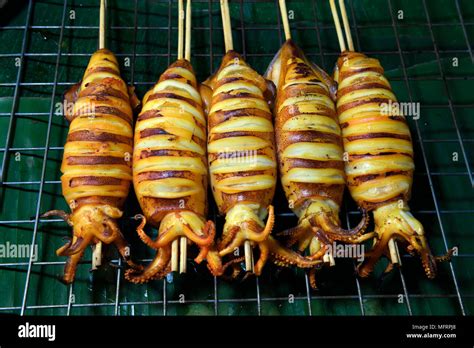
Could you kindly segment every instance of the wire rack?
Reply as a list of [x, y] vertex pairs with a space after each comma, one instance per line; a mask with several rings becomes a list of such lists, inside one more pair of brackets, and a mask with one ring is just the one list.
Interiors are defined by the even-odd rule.
[[[468, 231], [473, 222], [473, 185], [474, 97], [458, 98], [459, 89], [472, 87], [474, 74], [471, 38], [474, 34], [474, 7], [466, 1], [404, 1], [400, 0], [348, 1], [349, 17], [357, 49], [381, 59], [392, 83], [402, 100], [421, 103], [422, 114], [443, 116], [440, 122], [426, 116], [418, 121], [410, 120], [417, 158], [412, 212], [424, 222], [434, 253], [442, 254], [452, 245], [460, 245], [459, 253], [452, 263], [441, 265], [439, 279], [433, 282], [424, 280], [417, 260], [403, 255], [403, 267], [382, 278], [359, 280], [354, 274], [355, 263], [351, 260], [337, 260], [337, 268], [321, 271], [321, 290], [310, 290], [307, 274], [300, 270], [278, 271], [270, 267], [263, 277], [232, 284], [192, 270], [186, 277], [171, 277], [142, 287], [124, 282], [121, 260], [113, 254], [110, 265], [101, 277], [88, 275], [91, 254], [86, 255], [78, 270], [78, 280], [74, 285], [64, 286], [55, 277], [63, 272], [64, 260], [55, 257], [54, 250], [70, 232], [61, 220], [41, 220], [40, 213], [62, 204], [59, 167], [67, 128], [66, 122], [56, 115], [56, 104], [65, 90], [80, 79], [95, 44], [75, 46], [74, 38], [88, 36], [92, 43], [99, 24], [77, 24], [71, 11], [98, 14], [98, 1], [50, 0], [18, 2], [23, 8], [12, 20], [2, 24], [2, 42], [12, 42], [0, 50], [2, 66], [19, 62], [15, 68], [5, 71], [0, 82], [0, 96], [8, 102], [0, 107], [1, 175], [0, 242], [24, 243], [41, 248], [38, 259], [31, 253], [27, 259], [0, 259], [0, 312], [24, 314], [104, 314], [109, 315], [164, 314], [256, 315], [279, 314], [321, 315], [328, 314], [382, 315], [387, 314], [474, 314], [474, 295], [472, 267], [474, 241]], [[109, 1], [109, 43], [121, 61], [123, 76], [136, 86], [140, 97], [152, 85], [160, 73], [175, 59], [177, 3], [170, 1]], [[283, 41], [277, 0], [247, 1], [230, 1], [235, 46], [261, 74]], [[296, 18], [290, 22], [294, 35], [309, 57], [330, 72], [338, 54], [334, 30], [327, 2], [320, 0], [289, 1], [288, 10], [296, 12]], [[201, 81], [218, 66], [223, 50], [218, 1], [193, 0], [193, 62]], [[275, 200], [278, 221], [290, 227], [297, 220], [287, 206], [279, 188]], [[352, 226], [360, 214], [347, 196], [342, 215], [348, 226]], [[134, 224], [130, 217], [138, 210], [136, 202], [132, 197], [127, 207], [122, 229], [133, 230]], [[359, 10], [371, 6], [385, 14], [373, 23], [370, 19], [371, 13]], [[466, 68], [459, 74], [446, 66], [456, 57]], [[138, 245], [133, 248], [145, 263], [153, 256]], [[52, 46], [37, 45], [38, 35], [46, 42], [51, 31], [54, 35]], [[222, 221], [211, 202], [210, 215], [219, 227]], [[409, 34], [418, 30], [429, 44], [422, 44]], [[437, 6], [447, 6], [452, 14], [444, 19]], [[428, 72], [418, 74], [416, 68], [427, 63]], [[426, 88], [434, 97], [429, 102], [421, 92]], [[443, 36], [444, 31], [455, 31], [456, 39]], [[407, 20], [400, 20], [400, 10], [406, 11]], [[141, 46], [157, 43], [149, 52]], [[455, 161], [448, 161], [455, 152], [459, 158]], [[48, 65], [43, 73], [39, 65]]]

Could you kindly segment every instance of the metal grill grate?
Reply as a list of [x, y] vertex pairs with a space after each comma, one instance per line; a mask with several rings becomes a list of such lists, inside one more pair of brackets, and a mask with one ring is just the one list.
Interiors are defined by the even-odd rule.
[[[367, 1], [349, 1], [349, 15], [357, 49], [379, 58], [393, 69], [387, 69], [396, 92], [405, 91], [404, 101], [419, 101], [425, 97], [420, 91], [425, 86], [435, 96], [436, 102], [421, 102], [422, 119], [410, 122], [417, 156], [417, 166], [412, 203], [413, 213], [424, 221], [434, 252], [442, 254], [453, 244], [460, 245], [460, 252], [453, 262], [440, 268], [440, 279], [433, 283], [421, 278], [422, 271], [417, 262], [407, 255], [402, 256], [405, 266], [382, 279], [360, 280], [354, 276], [355, 263], [350, 260], [338, 260], [336, 269], [321, 273], [322, 285], [320, 292], [310, 289], [307, 274], [301, 271], [282, 271], [274, 278], [275, 269], [269, 269], [261, 279], [251, 279], [243, 284], [233, 284], [192, 271], [183, 279], [177, 278], [142, 286], [130, 285], [123, 281], [122, 262], [115, 257], [103, 275], [103, 282], [94, 280], [93, 290], [88, 289], [87, 270], [91, 254], [86, 254], [76, 284], [64, 287], [53, 277], [61, 273], [64, 261], [50, 254], [70, 232], [60, 220], [40, 220], [41, 212], [64, 203], [60, 194], [59, 167], [67, 126], [54, 112], [62, 91], [78, 81], [94, 48], [73, 47], [74, 38], [88, 35], [91, 43], [98, 28], [97, 24], [71, 24], [71, 10], [86, 10], [98, 14], [98, 1], [50, 0], [24, 1], [24, 10], [1, 29], [0, 38], [13, 41], [12, 48], [6, 46], [0, 52], [0, 63], [7, 65], [19, 58], [16, 74], [4, 72], [0, 81], [0, 123], [2, 193], [0, 216], [1, 243], [26, 241], [43, 249], [39, 259], [0, 259], [0, 299], [0, 311], [24, 314], [235, 314], [462, 314], [474, 313], [474, 290], [469, 282], [474, 278], [469, 269], [474, 253], [474, 240], [466, 233], [473, 222], [473, 128], [474, 98], [458, 101], [456, 93], [474, 80], [474, 60], [470, 39], [474, 34], [474, 7], [466, 1], [419, 1], [387, 0]], [[109, 14], [112, 20], [108, 31], [110, 47], [120, 59], [130, 58], [130, 66], [121, 67], [125, 78], [137, 87], [139, 96], [143, 95], [162, 71], [175, 59], [176, 5], [172, 0], [122, 2], [109, 0]], [[277, 0], [247, 1], [230, 1], [236, 47], [261, 74], [283, 41]], [[334, 30], [326, 0], [289, 1], [287, 8], [303, 18], [290, 21], [296, 40], [310, 57], [329, 72], [338, 55]], [[193, 0], [193, 63], [201, 81], [214, 70], [223, 54], [219, 1]], [[276, 192], [277, 220], [289, 226], [297, 220], [286, 206], [282, 192]], [[58, 39], [52, 52], [37, 51], [35, 35], [53, 32]], [[433, 47], [412, 47], [407, 36], [409, 29], [422, 31]], [[418, 55], [435, 59], [420, 62], [430, 64], [436, 69], [428, 74], [416, 75], [412, 70]], [[459, 76], [446, 69], [446, 62], [458, 57], [468, 68]], [[395, 49], [372, 49], [369, 38], [378, 32], [382, 34], [381, 45], [387, 47], [386, 41], [396, 44]], [[347, 197], [343, 211], [347, 225], [360, 214]], [[137, 211], [136, 201], [127, 205], [124, 229], [132, 230], [133, 224], [130, 218]], [[372, 16], [359, 9], [369, 7], [387, 11], [374, 24], [367, 21]], [[139, 51], [138, 46], [162, 40], [154, 32], [167, 37], [152, 53]], [[34, 128], [26, 128], [24, 135], [20, 130], [25, 122], [43, 123], [44, 134], [37, 134]], [[441, 30], [461, 33], [448, 48]], [[412, 22], [398, 19], [400, 9], [410, 12], [419, 10]], [[447, 6], [455, 15], [440, 19], [438, 6]], [[26, 101], [39, 97], [45, 106], [28, 109]], [[458, 152], [459, 160], [450, 164], [438, 158]], [[60, 19], [60, 25], [52, 25], [36, 14], [47, 15], [51, 10], [51, 22]], [[215, 206], [211, 203], [210, 216], [222, 227]], [[32, 141], [16, 141], [27, 137], [44, 139], [40, 147]], [[446, 114], [440, 124], [435, 121], [432, 112]], [[434, 136], [429, 128], [436, 123], [442, 137]], [[8, 211], [10, 205], [28, 207], [25, 211]], [[113, 16], [115, 10], [122, 16], [127, 11], [126, 22]], [[34, 62], [50, 66], [44, 74]], [[20, 50], [15, 50], [17, 39], [21, 38]], [[137, 253], [142, 256], [146, 249], [138, 247]], [[34, 215], [30, 220], [24, 216], [30, 211]], [[47, 77], [46, 81], [36, 80], [36, 76]], [[15, 162], [17, 154], [26, 159]], [[440, 144], [447, 149], [439, 153]], [[35, 175], [25, 171], [32, 167]], [[466, 234], [455, 234], [459, 228]], [[450, 190], [459, 191], [451, 197]], [[256, 42], [264, 37], [268, 42]]]

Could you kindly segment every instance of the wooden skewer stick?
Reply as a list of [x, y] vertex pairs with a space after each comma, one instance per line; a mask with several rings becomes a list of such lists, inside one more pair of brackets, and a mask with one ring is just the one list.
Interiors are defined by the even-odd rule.
[[[346, 46], [343, 34], [341, 28], [340, 22], [335, 3], [335, 0], [329, 0], [332, 14], [335, 25], [341, 52], [343, 52], [346, 50]], [[344, 0], [339, 0], [339, 4], [341, 8], [341, 15], [343, 20], [345, 31], [347, 38], [349, 49], [350, 51], [354, 51], [354, 47], [350, 30], [349, 23], [347, 16], [347, 12], [345, 6]], [[395, 240], [391, 239], [388, 244], [391, 262], [394, 264], [401, 264], [401, 259], [399, 253], [398, 246]]]
[[184, 45], [184, 20], [185, 14], [183, 8], [183, 0], [179, 0], [178, 5], [178, 51], [177, 58], [179, 59], [183, 59]]
[[[105, 43], [106, 9], [106, 0], [100, 0], [99, 29], [99, 49], [105, 48]], [[102, 263], [102, 242], [98, 241], [93, 248], [92, 263], [92, 270], [96, 270]]]
[[339, 17], [336, 6], [335, 1], [336, 0], [329, 0], [330, 2], [330, 6], [335, 26], [339, 44], [341, 52], [342, 52], [346, 51], [346, 46], [345, 42], [340, 23]]
[[254, 272], [254, 268], [253, 257], [252, 249], [250, 241], [246, 240], [244, 244], [245, 265], [246, 271], [249, 272]]
[[244, 251], [245, 265], [246, 271], [250, 272], [254, 272], [253, 254], [251, 245], [250, 241], [246, 240], [244, 243]]
[[[227, 52], [233, 49], [233, 44], [231, 24], [229, 7], [228, 0], [220, 0], [222, 23], [224, 33], [225, 51]], [[244, 243], [244, 253], [246, 271], [254, 272], [254, 266], [252, 249], [250, 241], [246, 240]]]
[[191, 21], [192, 17], [191, 10], [191, 0], [187, 0], [186, 9], [186, 17], [185, 38], [185, 59], [188, 61], [192, 60], [191, 59]]
[[101, 266], [102, 262], [102, 242], [100, 241], [97, 243], [96, 243], [93, 249], [92, 264], [92, 270], [96, 270]]
[[180, 240], [180, 262], [179, 267], [180, 273], [186, 273], [187, 267], [187, 238], [185, 237], [181, 237]]
[[225, 48], [226, 52], [233, 50], [233, 43], [231, 26], [230, 15], [229, 9], [228, 0], [220, 0], [221, 12], [223, 29], [224, 33]]
[[391, 262], [394, 264], [399, 264], [401, 267], [401, 260], [399, 252], [398, 244], [396, 242], [394, 238], [390, 239], [388, 244]]
[[[171, 247], [171, 271], [175, 272], [186, 273], [187, 248], [187, 241], [186, 237], [180, 237], [173, 241]], [[184, 23], [185, 15], [183, 3], [183, 0], [178, 0], [178, 49], [177, 56], [178, 60], [183, 59], [184, 57]]]
[[284, 29], [285, 37], [286, 41], [287, 40], [291, 39], [291, 32], [289, 23], [288, 18], [288, 14], [286, 4], [286, 0], [279, 0], [279, 3], [282, 20]]
[[246, 240], [244, 244], [245, 267], [245, 270], [248, 272], [252, 272], [252, 274], [254, 270], [253, 259], [252, 244], [251, 246], [250, 241]]
[[106, 17], [106, 9], [107, 3], [106, 5], [106, 0], [100, 0], [100, 11], [99, 38], [99, 49], [101, 49], [105, 48], [105, 29], [106, 23], [105, 25]]
[[179, 240], [177, 239], [172, 242], [171, 257], [171, 270], [172, 272], [176, 272], [178, 271], [179, 263], [179, 257], [178, 259], [179, 253]]
[[347, 14], [344, 0], [339, 0], [339, 4], [341, 12], [341, 16], [343, 21], [344, 29], [348, 46], [349, 51], [355, 51], [352, 37], [348, 18]]

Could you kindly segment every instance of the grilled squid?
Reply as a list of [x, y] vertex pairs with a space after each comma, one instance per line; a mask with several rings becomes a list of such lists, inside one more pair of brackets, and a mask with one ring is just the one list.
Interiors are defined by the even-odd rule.
[[367, 227], [368, 220], [365, 213], [364, 218], [358, 226], [350, 231], [341, 228], [338, 216], [345, 186], [345, 179], [341, 133], [337, 119], [335, 104], [335, 95], [336, 87], [334, 81], [318, 67], [307, 60], [301, 51], [290, 38], [285, 43], [272, 62], [266, 74], [277, 86], [277, 97], [274, 110], [278, 159], [282, 186], [292, 209], [299, 218], [298, 226], [282, 233], [289, 238], [289, 246], [298, 242], [298, 248], [301, 252], [308, 248], [313, 258], [321, 258], [326, 252], [327, 244], [335, 240], [346, 242], [356, 242]]
[[[284, 248], [270, 235], [274, 224], [274, 210], [271, 204], [276, 184], [277, 166], [276, 162], [272, 116], [269, 104], [273, 98], [275, 89], [273, 83], [265, 79], [247, 65], [238, 53], [230, 50], [224, 57], [220, 67], [216, 73], [205, 82], [201, 88], [203, 97], [208, 107], [208, 159], [211, 177], [212, 191], [220, 213], [226, 216], [223, 234], [218, 246], [220, 257], [233, 253], [246, 241], [250, 241], [252, 247], [258, 246], [261, 254], [253, 272], [259, 276], [269, 256], [277, 265], [288, 265], [295, 264], [301, 267], [310, 267], [316, 263]], [[266, 224], [264, 221], [268, 214]]]
[[344, 147], [349, 159], [345, 167], [350, 193], [359, 206], [373, 212], [375, 225], [375, 244], [372, 251], [367, 254], [364, 261], [357, 270], [362, 277], [368, 276], [381, 256], [388, 255], [388, 248], [391, 238], [400, 241], [407, 246], [408, 253], [419, 253], [427, 278], [433, 278], [436, 274], [436, 261], [448, 259], [449, 255], [437, 258], [432, 255], [425, 236], [422, 224], [411, 214], [407, 203], [410, 197], [414, 170], [413, 149], [410, 132], [404, 116], [397, 112], [391, 112], [387, 106], [396, 104], [397, 100], [378, 60], [359, 53], [345, 51], [338, 60], [334, 78], [338, 82], [337, 103], [337, 110], [343, 137]]
[[71, 213], [55, 210], [44, 213], [42, 217], [59, 216], [73, 228], [73, 238], [66, 244], [57, 250], [57, 255], [68, 256], [63, 279], [67, 283], [71, 283], [74, 279], [77, 265], [89, 244], [95, 244], [100, 241], [106, 244], [114, 244], [130, 266], [138, 268], [129, 258], [129, 248], [116, 222], [123, 214], [121, 208], [128, 194], [132, 176], [131, 162], [132, 144], [132, 123], [133, 115], [132, 108], [139, 104], [133, 92], [120, 77], [119, 66], [113, 53], [105, 49], [100, 49], [92, 55], [82, 81], [70, 89], [65, 95], [66, 105], [73, 102], [73, 108], [65, 107], [65, 116], [70, 123], [61, 169], [62, 192], [71, 209]]
[[[126, 278], [133, 283], [141, 283], [154, 279], [158, 279], [170, 272], [171, 250], [171, 243], [181, 237], [187, 237], [188, 243], [195, 243], [201, 251], [194, 261], [199, 263], [208, 256], [208, 266], [214, 274], [219, 274], [220, 260], [216, 252], [207, 254], [214, 241], [215, 230], [213, 222], [204, 220], [207, 213], [207, 185], [208, 177], [206, 153], [206, 122], [194, 72], [188, 60], [180, 59], [171, 65], [161, 76], [158, 82], [144, 97], [142, 110], [136, 122], [133, 158], [133, 178], [135, 191], [145, 216], [139, 216], [142, 221], [137, 230], [138, 235], [147, 246], [157, 250], [157, 254], [153, 261], [143, 270], [129, 269], [126, 273]], [[152, 240], [143, 229], [147, 221], [159, 229], [157, 240]]]

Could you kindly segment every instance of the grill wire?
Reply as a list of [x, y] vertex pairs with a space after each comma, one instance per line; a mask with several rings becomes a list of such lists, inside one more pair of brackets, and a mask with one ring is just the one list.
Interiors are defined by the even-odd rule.
[[[40, 220], [42, 196], [46, 185], [61, 185], [60, 181], [45, 180], [49, 151], [62, 151], [63, 147], [50, 147], [50, 139], [54, 109], [58, 91], [77, 82], [60, 82], [58, 78], [61, 68], [61, 58], [71, 56], [90, 56], [92, 52], [72, 53], [62, 52], [64, 32], [71, 29], [98, 29], [97, 26], [69, 26], [65, 24], [69, 7], [68, 0], [63, 1], [61, 26], [31, 26], [31, 20], [35, 1], [29, 0], [27, 6], [26, 22], [20, 26], [4, 26], [2, 30], [15, 30], [21, 33], [22, 39], [21, 52], [5, 53], [0, 54], [0, 58], [11, 57], [20, 57], [22, 62], [27, 57], [56, 57], [53, 79], [49, 82], [24, 82], [25, 72], [21, 64], [14, 82], [0, 83], [1, 88], [6, 87], [14, 89], [12, 108], [10, 113], [0, 113], [0, 117], [9, 118], [5, 144], [0, 150], [4, 153], [1, 169], [2, 186], [39, 185], [35, 208], [35, 216], [30, 220], [1, 220], [0, 226], [19, 225], [33, 225], [31, 246], [35, 245], [38, 233], [38, 225], [61, 221], [56, 219]], [[28, 293], [34, 290], [30, 285], [32, 266], [52, 266], [61, 267], [65, 261], [34, 261], [31, 254], [28, 262], [0, 262], [0, 269], [4, 272], [26, 266], [26, 280], [22, 289], [11, 289], [22, 293], [21, 306], [0, 307], [0, 312], [18, 312], [23, 316], [28, 310], [61, 308], [66, 309], [66, 314], [70, 315], [73, 308], [90, 307], [113, 307], [113, 314], [119, 315], [121, 306], [162, 304], [164, 316], [168, 314], [168, 305], [179, 303], [179, 300], [167, 299], [167, 279], [162, 280], [163, 300], [153, 301], [120, 301], [120, 295], [123, 279], [122, 261], [118, 258], [111, 262], [118, 265], [115, 280], [115, 302], [72, 303], [74, 285], [68, 285], [68, 303], [27, 305]], [[358, 25], [354, 9], [356, 1], [348, 0], [348, 13], [354, 37], [356, 49], [369, 54], [391, 54], [400, 56], [403, 77], [401, 80], [405, 85], [409, 101], [414, 102], [413, 94], [410, 88], [410, 81], [414, 79], [419, 80], [424, 78], [408, 76], [405, 58], [398, 31], [404, 25], [396, 20], [392, 0], [386, 0], [391, 16], [391, 25], [380, 24]], [[35, 113], [34, 116], [44, 116], [48, 118], [46, 141], [43, 147], [11, 147], [13, 136], [14, 118], [33, 114], [18, 112], [20, 87], [37, 86], [52, 86], [50, 109], [48, 113]], [[449, 97], [448, 80], [464, 78], [447, 76], [443, 71], [440, 55], [457, 52], [468, 53], [474, 63], [473, 51], [469, 42], [467, 26], [472, 26], [474, 23], [464, 21], [459, 1], [455, 0], [459, 23], [432, 23], [426, 0], [422, 0], [423, 10], [426, 16], [428, 28], [433, 45], [433, 50], [423, 50], [424, 53], [433, 53], [436, 57], [439, 70], [439, 76], [426, 78], [442, 80], [443, 92]], [[413, 211], [415, 216], [420, 213], [435, 214], [440, 228], [443, 243], [446, 251], [449, 247], [443, 220], [443, 214], [457, 213], [453, 210], [441, 210], [439, 198], [433, 183], [433, 177], [446, 174], [431, 170], [424, 144], [431, 142], [445, 141], [459, 144], [462, 158], [466, 164], [466, 172], [455, 174], [469, 177], [470, 182], [474, 187], [474, 179], [466, 148], [474, 139], [463, 138], [455, 111], [456, 107], [473, 107], [473, 104], [459, 106], [448, 100], [448, 109], [458, 138], [446, 139], [423, 139], [418, 122], [414, 122], [415, 129], [411, 128], [414, 142], [418, 143], [420, 150], [417, 155], [422, 157], [424, 167], [416, 171], [426, 173], [435, 210], [431, 211]], [[30, 151], [42, 154], [43, 159], [40, 180], [13, 182], [4, 181], [9, 152]], [[151, 86], [153, 82], [137, 81], [135, 71], [136, 58], [141, 55], [166, 57], [169, 65], [172, 61], [171, 32], [175, 29], [172, 25], [172, 0], [163, 0], [159, 2], [169, 3], [168, 18], [168, 53], [137, 54], [137, 36], [140, 31], [158, 28], [142, 26], [138, 20], [138, 0], [134, 0], [134, 21], [130, 27], [109, 27], [109, 31], [120, 29], [134, 29], [133, 51], [131, 55], [130, 84]], [[403, 290], [404, 304], [409, 315], [413, 314], [410, 299], [417, 298], [436, 297], [457, 299], [460, 314], [466, 315], [465, 298], [474, 299], [474, 294], [461, 294], [455, 266], [451, 262], [448, 267], [452, 277], [454, 293], [448, 294], [410, 294], [407, 289], [405, 275], [406, 269], [400, 268], [396, 270]], [[257, 315], [262, 315], [262, 301], [287, 301], [288, 297], [266, 297], [262, 295], [258, 278], [247, 280], [255, 283], [254, 297], [240, 298], [219, 298], [218, 285], [220, 280], [213, 278], [213, 299], [187, 300], [186, 303], [202, 303], [213, 304], [215, 316], [219, 314], [219, 303], [255, 303]], [[321, 295], [310, 290], [308, 276], [305, 272], [304, 280], [305, 296], [296, 296], [295, 300], [307, 301], [307, 314], [313, 315], [312, 302], [321, 299], [355, 299], [359, 301], [361, 315], [367, 315], [363, 300], [373, 298], [397, 298], [392, 294], [363, 294], [361, 283], [358, 278], [352, 275], [357, 291], [357, 295]], [[359, 33], [360, 29], [391, 27], [396, 41], [397, 51], [364, 51]], [[29, 32], [36, 29], [60, 29], [57, 53], [39, 53], [27, 52]], [[432, 28], [439, 25], [460, 25], [467, 46], [465, 50], [440, 50]], [[321, 38], [321, 31], [325, 29], [333, 30], [332, 26], [322, 25], [317, 16], [321, 0], [306, 1], [310, 6], [315, 18], [313, 28], [292, 26], [292, 31], [315, 29], [319, 53], [313, 54], [306, 52], [308, 56], [319, 56], [322, 67], [327, 59], [338, 55], [334, 52], [325, 52]], [[209, 53], [203, 55], [209, 58], [209, 71], [213, 71], [222, 54], [216, 54], [213, 48], [213, 31], [221, 28], [213, 28], [212, 17], [220, 15], [219, 11], [214, 5], [219, 1], [205, 0], [194, 0], [195, 3], [208, 3], [208, 9], [200, 11], [209, 15], [209, 27], [194, 27], [193, 31], [209, 32]], [[240, 25], [233, 28], [234, 33], [240, 31], [243, 57], [257, 57], [267, 55], [263, 53], [246, 54], [247, 32], [262, 28], [245, 25], [244, 16], [244, 0], [231, 0], [231, 5], [240, 7]], [[344, 219], [350, 228], [350, 215], [360, 214], [355, 210], [348, 208], [345, 200]], [[277, 31], [280, 43], [283, 43], [281, 20], [278, 16], [278, 23], [273, 29]], [[216, 221], [217, 217], [216, 209], [212, 204], [209, 215]], [[421, 108], [447, 107], [443, 104], [438, 105], [421, 105]], [[273, 3], [278, 7], [278, 0], [247, 1]], [[473, 258], [474, 254], [459, 254], [458, 257]], [[292, 214], [282, 213], [276, 216], [284, 219]], [[472, 214], [474, 210], [462, 210], [461, 213]], [[120, 52], [115, 52], [117, 56], [125, 56]], [[231, 12], [235, 21], [235, 11]], [[403, 254], [404, 259], [411, 257]], [[89, 259], [81, 263], [90, 263]]]

